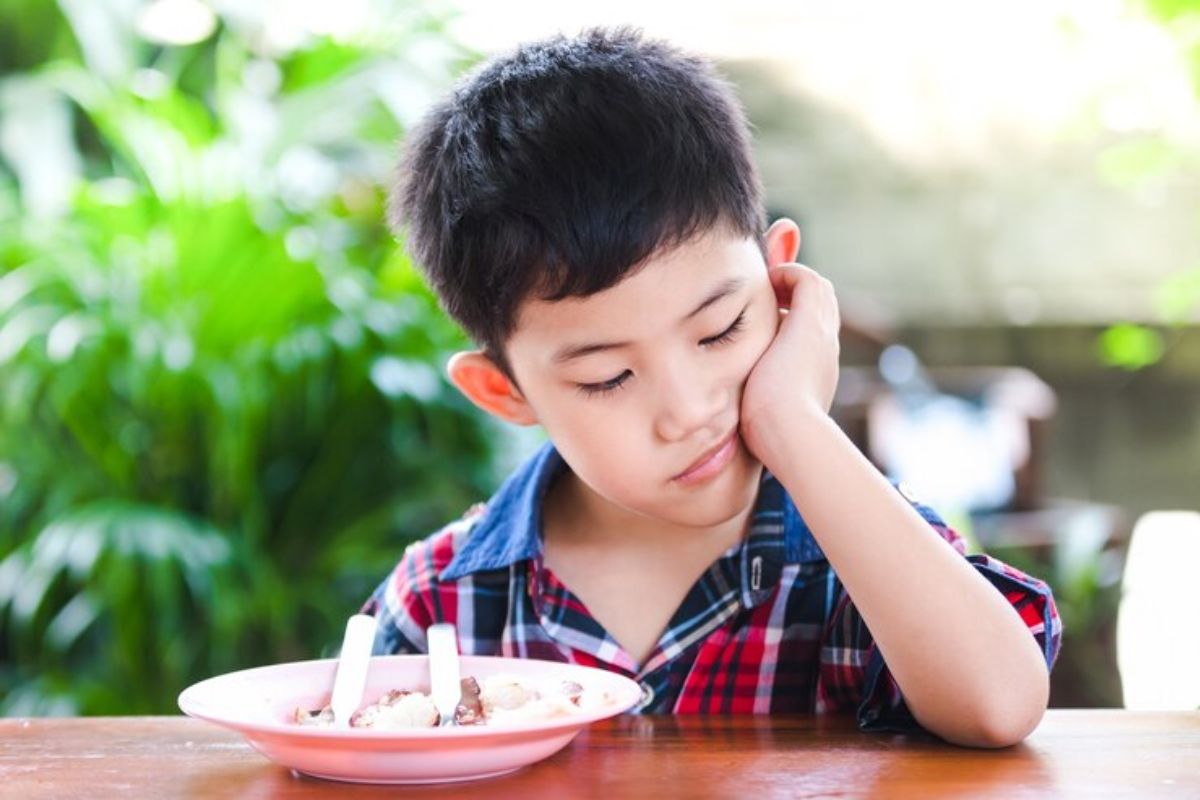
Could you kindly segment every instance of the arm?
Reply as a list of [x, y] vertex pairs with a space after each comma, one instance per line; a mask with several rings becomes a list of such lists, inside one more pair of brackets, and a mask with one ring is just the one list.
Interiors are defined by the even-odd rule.
[[976, 569], [953, 549], [871, 465], [828, 417], [794, 422], [795, 434], [776, 431], [775, 445], [764, 460], [788, 490], [862, 616], [918, 723], [951, 742], [975, 746], [1005, 746], [1022, 740], [1040, 721], [1048, 700], [1048, 669], [1039, 647], [1015, 609]]
[[843, 434], [827, 413], [836, 383], [837, 313], [832, 287], [816, 273], [794, 264], [771, 270], [777, 293], [788, 308], [774, 341], [753, 370], [743, 394], [742, 428], [746, 443], [788, 490], [863, 618], [918, 723], [949, 741], [970, 746], [997, 747], [1019, 742], [1039, 723], [1048, 699], [1048, 666], [1033, 636], [1007, 599], [937, 534]]

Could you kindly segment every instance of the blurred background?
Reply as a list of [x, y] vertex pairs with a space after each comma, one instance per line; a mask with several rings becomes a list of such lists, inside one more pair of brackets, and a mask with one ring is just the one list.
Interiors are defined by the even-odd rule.
[[683, 3], [429, 2], [394, 0], [0, 0], [0, 715], [174, 713], [177, 693], [191, 682], [236, 668], [334, 654], [343, 625], [410, 543], [487, 496], [539, 436], [490, 423], [444, 381], [444, 360], [467, 340], [444, 318], [383, 221], [386, 191], [403, 134], [464, 70], [516, 42], [594, 24], [630, 23], [715, 58], [741, 94], [751, 120], [772, 215], [797, 218], [804, 234], [801, 260], [833, 278], [845, 311], [844, 371], [833, 415], [876, 464], [940, 510], [980, 548], [1050, 582], [1067, 629], [1052, 688], [1052, 706], [1200, 705], [1200, 639], [1194, 582], [1178, 569], [1200, 545], [1200, 402], [1200, 0], [1017, 0], [1004, 4], [746, 1], [711, 10]]

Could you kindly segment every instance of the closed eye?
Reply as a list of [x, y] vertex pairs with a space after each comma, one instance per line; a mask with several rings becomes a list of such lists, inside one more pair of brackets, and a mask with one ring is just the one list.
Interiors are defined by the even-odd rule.
[[619, 375], [609, 380], [597, 383], [589, 383], [577, 384], [577, 388], [584, 394], [588, 396], [596, 396], [606, 394], [620, 388], [628, 378], [632, 376], [632, 372], [627, 369]]
[[744, 308], [731, 325], [722, 332], [714, 336], [703, 339], [698, 343], [703, 347], [710, 347], [715, 345], [722, 344], [732, 341], [744, 326], [746, 312]]
[[[586, 396], [593, 397], [604, 395], [620, 389], [632, 375], [632, 371], [627, 369], [612, 379], [596, 383], [584, 383], [576, 384], [577, 389]], [[744, 309], [724, 331], [699, 341], [700, 346], [707, 348], [733, 341], [744, 326], [746, 310]]]

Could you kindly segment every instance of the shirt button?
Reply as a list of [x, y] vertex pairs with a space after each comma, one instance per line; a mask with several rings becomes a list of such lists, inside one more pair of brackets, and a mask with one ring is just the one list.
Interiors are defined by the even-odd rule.
[[654, 702], [655, 694], [653, 688], [647, 684], [643, 683], [641, 685], [641, 698], [637, 706], [637, 711], [641, 711], [649, 707]]

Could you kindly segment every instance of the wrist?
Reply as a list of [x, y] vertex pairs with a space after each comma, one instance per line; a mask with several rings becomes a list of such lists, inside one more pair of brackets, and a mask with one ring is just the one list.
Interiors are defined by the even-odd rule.
[[826, 411], [815, 404], [798, 404], [786, 409], [774, 410], [765, 409], [745, 417], [743, 421], [743, 437], [747, 445], [754, 454], [772, 473], [779, 475], [787, 467], [790, 460], [800, 453], [810, 456], [812, 447], [833, 433], [841, 435], [841, 431]]

